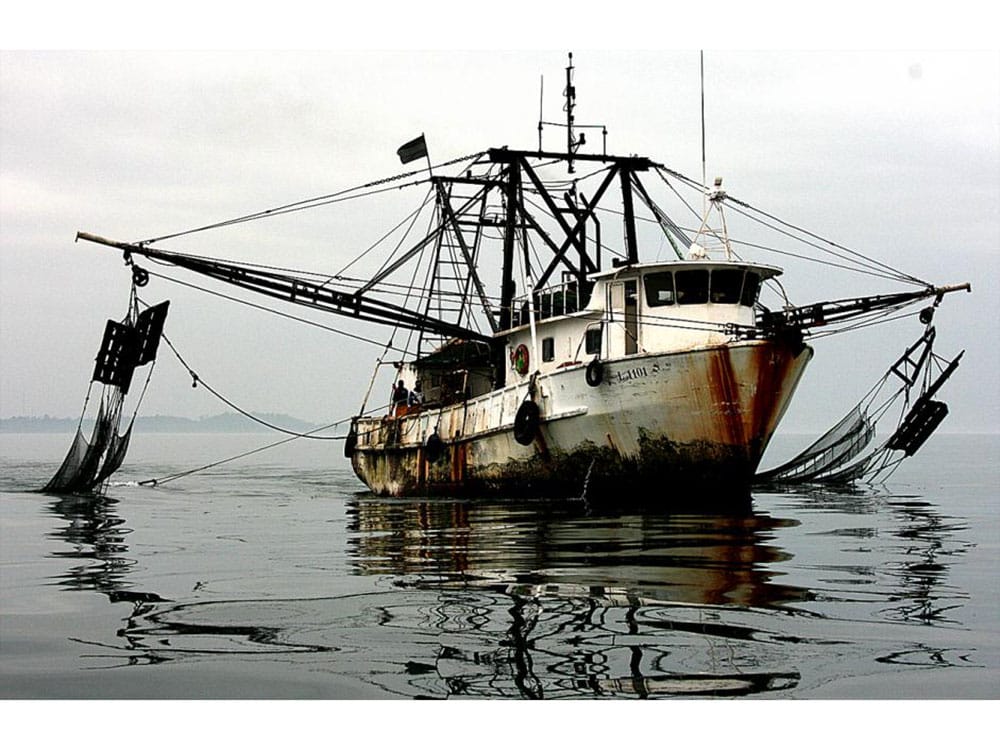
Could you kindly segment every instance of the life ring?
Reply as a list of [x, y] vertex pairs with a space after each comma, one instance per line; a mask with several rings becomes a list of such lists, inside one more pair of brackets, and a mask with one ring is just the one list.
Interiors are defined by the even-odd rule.
[[427, 438], [425, 445], [425, 455], [428, 461], [435, 463], [444, 455], [445, 449], [444, 443], [436, 431]]
[[515, 440], [522, 445], [530, 445], [534, 441], [537, 434], [540, 422], [540, 411], [538, 405], [533, 401], [528, 400], [522, 403], [515, 416], [513, 431]]
[[512, 367], [519, 375], [524, 375], [528, 372], [530, 359], [528, 349], [525, 344], [521, 344], [511, 353], [510, 358]]
[[592, 387], [596, 387], [603, 382], [604, 374], [604, 365], [598, 358], [594, 358], [587, 366], [585, 376], [587, 384]]

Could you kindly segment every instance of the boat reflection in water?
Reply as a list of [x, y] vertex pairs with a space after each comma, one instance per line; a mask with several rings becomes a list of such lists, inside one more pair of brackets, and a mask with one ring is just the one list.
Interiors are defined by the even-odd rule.
[[[113, 500], [53, 502], [51, 511], [68, 522], [53, 534], [65, 544], [54, 554], [73, 563], [57, 583], [72, 590], [93, 589], [134, 607], [114, 636], [92, 643], [104, 669], [179, 662], [212, 673], [235, 663], [252, 663], [262, 693], [281, 698], [304, 686], [322, 697], [537, 698], [791, 695], [848, 674], [914, 667], [962, 666], [967, 654], [943, 650], [897, 625], [946, 626], [964, 594], [946, 583], [949, 562], [965, 550], [958, 536], [963, 526], [924, 500], [837, 493], [825, 495], [771, 495], [755, 509], [665, 516], [638, 508], [610, 509], [575, 502], [379, 499], [367, 494], [348, 498], [346, 525], [326, 547], [295, 547], [273, 557], [274, 590], [264, 594], [252, 572], [242, 584], [248, 593], [219, 599], [199, 587], [173, 602], [140, 590], [125, 541], [128, 531]], [[219, 565], [214, 540], [206, 540], [205, 566]], [[303, 569], [303, 556], [319, 561], [332, 554], [335, 564]]]
[[116, 633], [128, 640], [130, 655], [128, 661], [129, 665], [157, 663], [165, 660], [144, 649], [142, 641], [133, 644], [128, 633], [136, 626], [137, 619], [154, 611], [155, 605], [169, 601], [155, 593], [136, 589], [129, 579], [129, 574], [136, 564], [136, 560], [127, 556], [129, 548], [125, 541], [132, 530], [118, 514], [119, 500], [105, 495], [68, 495], [53, 495], [48, 507], [49, 512], [66, 524], [54, 528], [49, 536], [66, 543], [50, 553], [53, 558], [70, 561], [71, 565], [63, 574], [53, 577], [53, 583], [66, 590], [75, 591], [93, 591], [106, 595], [111, 603], [128, 603], [133, 609], [125, 618], [125, 626]]
[[808, 599], [810, 592], [773, 581], [767, 566], [788, 556], [770, 543], [775, 530], [792, 522], [749, 511], [735, 515], [680, 514], [668, 517], [639, 510], [622, 512], [586, 507], [581, 503], [400, 502], [363, 499], [350, 504], [353, 558], [359, 574], [392, 574], [399, 589], [434, 592], [433, 604], [422, 598], [418, 607], [392, 606], [383, 610], [383, 627], [419, 631], [438, 640], [435, 647], [407, 663], [411, 685], [422, 693], [478, 696], [545, 697], [695, 695], [710, 696], [740, 695], [795, 687], [800, 673], [790, 664], [776, 670], [758, 668], [758, 645], [772, 638], [753, 623], [753, 609]]
[[102, 496], [97, 497], [62, 495], [53, 497], [48, 506], [50, 513], [66, 523], [53, 529], [49, 536], [66, 543], [50, 553], [52, 557], [69, 561], [71, 566], [65, 573], [56, 577], [53, 582], [68, 590], [93, 590], [110, 595], [117, 592], [135, 561], [125, 556], [128, 551], [126, 538], [132, 531], [117, 513], [118, 500]]
[[129, 572], [136, 564], [136, 560], [126, 556], [129, 550], [126, 539], [133, 531], [117, 513], [118, 500], [107, 496], [84, 496], [66, 495], [57, 497], [49, 506], [51, 512], [67, 522], [65, 526], [54, 529], [49, 536], [65, 542], [71, 549], [62, 548], [51, 553], [53, 557], [77, 562], [62, 575], [55, 577], [54, 582], [67, 590], [93, 590], [106, 595], [112, 603], [129, 602], [135, 606], [134, 615], [147, 611], [150, 603], [168, 601], [153, 592], [135, 590], [128, 579]]
[[788, 554], [770, 545], [775, 529], [796, 523], [747, 510], [736, 514], [676, 514], [668, 516], [636, 507], [624, 512], [572, 502], [554, 504], [550, 501], [507, 503], [428, 501], [406, 502], [363, 499], [349, 505], [351, 547], [357, 573], [433, 577], [437, 586], [444, 581], [474, 587], [503, 585], [525, 590], [620, 590], [634, 597], [692, 604], [760, 606], [801, 599], [807, 593], [773, 582], [764, 565], [785, 559]]

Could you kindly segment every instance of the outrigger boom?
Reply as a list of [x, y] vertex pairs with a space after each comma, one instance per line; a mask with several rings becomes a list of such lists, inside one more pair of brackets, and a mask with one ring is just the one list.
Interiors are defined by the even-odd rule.
[[[138, 255], [161, 261], [243, 288], [289, 302], [357, 319], [431, 332], [462, 339], [490, 342], [494, 336], [410, 310], [403, 307], [368, 297], [362, 292], [351, 294], [340, 292], [308, 280], [250, 266], [157, 249], [144, 244], [118, 241], [81, 231], [76, 234], [76, 241], [82, 240], [122, 250], [127, 265], [134, 265], [131, 255]], [[791, 330], [804, 331], [888, 308], [898, 307], [922, 299], [934, 297], [939, 301], [946, 294], [958, 291], [971, 292], [971, 283], [931, 286], [910, 292], [820, 302], [799, 306], [787, 306], [781, 310], [763, 312], [757, 331], [741, 331], [744, 336], [768, 335]]]
[[237, 264], [201, 257], [165, 251], [139, 244], [116, 241], [79, 231], [76, 238], [122, 250], [127, 264], [135, 267], [131, 255], [138, 255], [157, 260], [246, 289], [275, 298], [356, 319], [399, 326], [414, 330], [431, 331], [447, 336], [487, 341], [489, 337], [471, 329], [434, 318], [385, 301], [372, 299], [359, 294], [346, 294], [310, 280]]

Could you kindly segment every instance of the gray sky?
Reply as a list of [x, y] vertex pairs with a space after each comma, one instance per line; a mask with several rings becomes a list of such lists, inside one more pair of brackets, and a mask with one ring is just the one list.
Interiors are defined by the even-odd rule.
[[[697, 50], [602, 51], [576, 46], [546, 51], [218, 51], [39, 51], [5, 40], [0, 76], [0, 416], [79, 414], [106, 318], [121, 318], [128, 300], [128, 275], [117, 252], [73, 240], [78, 229], [126, 241], [146, 238], [350, 187], [404, 171], [394, 153], [399, 144], [424, 131], [435, 162], [495, 146], [535, 147], [540, 75], [545, 77], [545, 119], [560, 119], [566, 49], [574, 49], [579, 122], [607, 124], [610, 152], [646, 154], [694, 178], [701, 175]], [[1000, 423], [997, 327], [1000, 314], [1000, 55], [995, 51], [714, 51], [706, 51], [706, 107], [709, 177], [721, 174], [731, 195], [934, 283], [972, 281], [974, 293], [949, 296], [938, 314], [938, 353], [949, 356], [967, 348], [963, 365], [941, 396], [951, 405], [948, 430], [995, 431]], [[143, 293], [147, 301], [172, 300], [166, 333], [203, 379], [244, 407], [328, 423], [357, 410], [379, 349], [154, 280]], [[203, 233], [168, 244], [168, 249], [334, 272], [410, 210], [395, 194], [385, 216], [326, 209], [260, 222], [240, 230]], [[784, 427], [794, 431], [818, 431], [833, 423], [921, 331], [911, 322], [888, 331], [822, 340]], [[200, 416], [225, 409], [203, 389], [195, 389], [171, 354], [163, 349], [141, 413]], [[833, 279], [817, 267], [786, 275], [786, 288], [797, 303], [852, 293], [851, 278]], [[345, 327], [384, 341], [385, 329]]]

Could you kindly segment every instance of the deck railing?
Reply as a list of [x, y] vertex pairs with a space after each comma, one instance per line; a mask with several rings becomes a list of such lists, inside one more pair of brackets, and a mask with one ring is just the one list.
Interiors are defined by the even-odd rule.
[[535, 320], [538, 321], [575, 312], [580, 309], [579, 291], [577, 280], [564, 282], [514, 299], [512, 314], [512, 328], [529, 324], [529, 300], [533, 299]]

